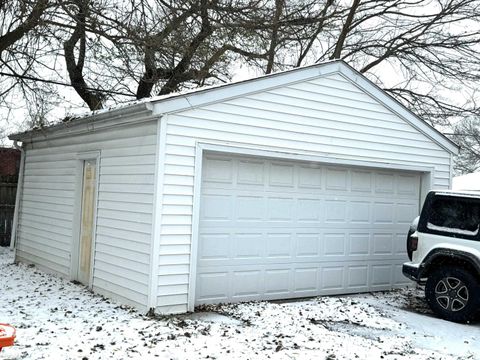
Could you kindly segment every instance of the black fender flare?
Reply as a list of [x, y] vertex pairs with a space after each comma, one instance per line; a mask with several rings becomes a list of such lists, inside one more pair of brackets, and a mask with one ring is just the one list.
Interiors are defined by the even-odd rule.
[[480, 258], [477, 257], [468, 252], [454, 249], [444, 248], [437, 248], [432, 250], [428, 253], [420, 266], [419, 278], [422, 278], [428, 271], [430, 266], [436, 259], [440, 258], [457, 259], [461, 261], [466, 262], [473, 266], [479, 276], [480, 276]]

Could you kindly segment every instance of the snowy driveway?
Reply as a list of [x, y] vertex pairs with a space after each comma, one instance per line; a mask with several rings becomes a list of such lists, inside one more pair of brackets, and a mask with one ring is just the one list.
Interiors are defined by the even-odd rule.
[[0, 322], [10, 323], [17, 327], [18, 340], [15, 347], [3, 349], [0, 358], [11, 359], [227, 359], [462, 359], [480, 359], [480, 323], [469, 325], [454, 324], [435, 318], [425, 306], [421, 292], [410, 290], [341, 297], [321, 297], [299, 302], [269, 303], [265, 302], [206, 307], [202, 312], [188, 315], [163, 317], [158, 319], [148, 318], [128, 308], [111, 302], [91, 293], [84, 288], [54, 276], [45, 274], [32, 267], [12, 265], [12, 254], [8, 249], [0, 248]]

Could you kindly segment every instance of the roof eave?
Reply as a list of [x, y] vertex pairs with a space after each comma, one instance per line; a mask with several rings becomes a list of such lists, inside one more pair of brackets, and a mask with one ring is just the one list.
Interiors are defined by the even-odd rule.
[[[24, 132], [15, 133], [8, 136], [9, 139], [15, 141], [29, 142], [34, 140], [58, 137], [68, 136], [86, 132], [92, 132], [108, 128], [115, 126], [124, 125], [138, 120], [138, 116], [145, 115], [146, 118], [151, 117], [153, 107], [150, 101], [129, 105], [124, 107], [112, 109], [86, 115], [82, 117], [73, 118], [69, 121], [59, 123], [48, 127], [29, 130]], [[137, 117], [132, 118], [133, 114]]]

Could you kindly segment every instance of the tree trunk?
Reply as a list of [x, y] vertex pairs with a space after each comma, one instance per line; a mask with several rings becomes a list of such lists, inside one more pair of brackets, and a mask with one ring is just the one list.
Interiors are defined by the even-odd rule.
[[[103, 108], [103, 95], [99, 92], [90, 90], [84, 78], [83, 71], [86, 53], [86, 35], [85, 26], [89, 4], [89, 0], [77, 0], [78, 11], [75, 20], [76, 24], [75, 29], [70, 38], [64, 42], [64, 55], [71, 84], [80, 97], [82, 98], [92, 111]], [[78, 42], [79, 43], [78, 60], [75, 56], [75, 49]]]
[[354, 0], [346, 20], [343, 26], [335, 47], [333, 54], [330, 57], [330, 59], [340, 59], [341, 53], [343, 49], [345, 41], [350, 30], [350, 27], [353, 21], [356, 12], [360, 4], [360, 0]]

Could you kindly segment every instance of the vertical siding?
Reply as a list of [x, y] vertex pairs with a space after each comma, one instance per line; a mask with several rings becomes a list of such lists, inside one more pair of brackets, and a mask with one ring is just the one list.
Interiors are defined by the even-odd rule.
[[130, 127], [43, 142], [36, 142], [26, 149], [24, 190], [19, 216], [19, 227], [17, 247], [17, 259], [33, 263], [66, 276], [70, 275], [70, 257], [74, 224], [75, 180], [77, 176], [77, 153], [100, 150], [98, 192], [93, 287], [96, 291], [145, 309], [147, 301], [152, 225], [153, 197], [156, 145], [156, 122], [152, 121]]
[[439, 188], [448, 188], [450, 180], [450, 156], [448, 152], [419, 132], [394, 113], [340, 75], [333, 75], [317, 80], [304, 82], [238, 98], [168, 116], [165, 159], [164, 187], [158, 277], [157, 312], [181, 312], [187, 310], [192, 220], [195, 154], [197, 142], [225, 142], [232, 146], [253, 147], [270, 151], [288, 152], [347, 160], [389, 163], [399, 165], [434, 167], [434, 187]]

